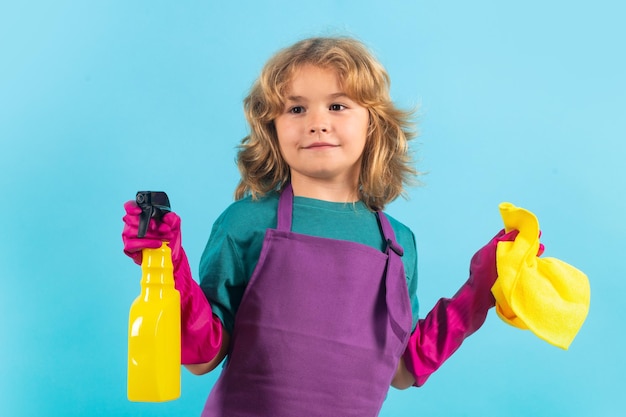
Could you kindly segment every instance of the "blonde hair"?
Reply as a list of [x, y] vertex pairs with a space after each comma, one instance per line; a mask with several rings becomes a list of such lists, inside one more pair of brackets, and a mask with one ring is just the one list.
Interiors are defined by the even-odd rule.
[[390, 79], [386, 71], [361, 42], [348, 37], [324, 37], [306, 39], [280, 51], [268, 61], [244, 101], [244, 111], [251, 130], [250, 134], [241, 140], [237, 156], [241, 179], [235, 191], [235, 198], [240, 199], [247, 195], [257, 198], [273, 190], [280, 190], [289, 180], [290, 170], [280, 152], [274, 121], [284, 110], [285, 95], [296, 70], [307, 64], [337, 71], [341, 85], [347, 95], [369, 111], [370, 126], [362, 158], [359, 181], [359, 198], [372, 210], [381, 210], [389, 203], [405, 193], [405, 185], [413, 185], [418, 174], [410, 155], [408, 142], [416, 136], [411, 122], [412, 112], [398, 109], [391, 100], [389, 95]]

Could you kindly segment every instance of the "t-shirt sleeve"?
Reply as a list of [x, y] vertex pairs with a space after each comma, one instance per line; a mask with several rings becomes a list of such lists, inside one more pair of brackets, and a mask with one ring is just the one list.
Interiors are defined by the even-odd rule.
[[411, 233], [413, 253], [414, 255], [411, 260], [412, 268], [406, 268], [411, 270], [407, 274], [407, 283], [410, 301], [412, 310], [413, 326], [413, 331], [417, 324], [419, 317], [419, 302], [417, 294], [418, 274], [417, 264], [418, 258], [418, 254], [416, 246], [415, 238], [413, 233]]
[[277, 196], [271, 195], [255, 202], [248, 198], [237, 201], [227, 208], [214, 223], [207, 244], [201, 257], [199, 269], [200, 285], [211, 305], [214, 313], [221, 319], [225, 329], [232, 334], [236, 315], [248, 283], [258, 262], [266, 229], [276, 227], [276, 209], [278, 200]]
[[236, 310], [241, 301], [246, 285], [245, 269], [237, 246], [228, 232], [228, 227], [224, 223], [224, 216], [221, 216], [214, 224], [208, 241], [200, 261], [200, 285], [205, 295], [211, 304], [213, 312], [220, 318], [226, 330], [231, 334], [233, 329]]
[[417, 294], [418, 278], [418, 254], [415, 236], [412, 230], [392, 217], [387, 215], [396, 235], [397, 242], [404, 248], [404, 253], [402, 260], [404, 265], [407, 284], [408, 293], [411, 305], [413, 322], [413, 331], [419, 319], [419, 302]]

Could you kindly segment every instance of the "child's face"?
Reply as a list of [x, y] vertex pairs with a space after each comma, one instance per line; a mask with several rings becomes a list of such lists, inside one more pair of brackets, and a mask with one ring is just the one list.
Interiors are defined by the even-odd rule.
[[293, 184], [302, 180], [313, 180], [334, 183], [341, 182], [354, 187], [358, 184], [361, 158], [366, 143], [369, 121], [368, 110], [348, 97], [342, 89], [337, 75], [335, 71], [309, 65], [305, 65], [297, 70], [287, 90], [285, 108], [275, 121], [279, 145], [283, 157], [290, 168]]

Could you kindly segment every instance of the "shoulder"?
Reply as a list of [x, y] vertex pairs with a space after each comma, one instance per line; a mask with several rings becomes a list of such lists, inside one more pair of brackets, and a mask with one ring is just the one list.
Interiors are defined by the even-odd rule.
[[389, 221], [396, 236], [396, 240], [403, 246], [410, 244], [410, 246], [415, 247], [415, 237], [413, 231], [407, 226], [403, 223], [398, 220], [385, 212], [385, 215]]
[[226, 228], [228, 230], [249, 230], [261, 227], [266, 228], [275, 227], [278, 202], [278, 195], [275, 191], [257, 199], [253, 199], [249, 196], [234, 202], [224, 210], [215, 222], [214, 227]]
[[385, 213], [385, 215], [391, 225], [395, 235], [397, 243], [403, 248], [404, 252], [403, 259], [405, 266], [407, 276], [416, 276], [417, 272], [417, 265], [418, 257], [416, 239], [412, 230], [407, 226], [393, 217]]
[[396, 240], [404, 250], [402, 258], [404, 265], [408, 291], [411, 302], [411, 306], [413, 317], [413, 330], [415, 327], [419, 317], [419, 302], [417, 297], [418, 273], [417, 269], [418, 257], [415, 235], [409, 227], [386, 213], [384, 214], [388, 219], [396, 236]]

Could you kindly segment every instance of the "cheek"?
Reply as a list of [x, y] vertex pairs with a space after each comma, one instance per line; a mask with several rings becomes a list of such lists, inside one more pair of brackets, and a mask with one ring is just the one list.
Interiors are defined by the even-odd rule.
[[362, 108], [359, 114], [355, 118], [354, 123], [353, 121], [353, 126], [355, 126], [355, 130], [358, 130], [360, 134], [367, 137], [370, 129], [370, 120], [371, 118], [370, 113], [366, 108]]
[[275, 123], [276, 132], [278, 139], [279, 143], [286, 143], [291, 140], [294, 136], [294, 128], [291, 124], [278, 120]]
[[280, 153], [284, 160], [287, 161], [291, 159], [291, 155], [295, 152], [294, 148], [296, 144], [296, 142], [293, 138], [288, 129], [277, 130], [277, 139], [278, 149]]
[[278, 143], [278, 147], [282, 155], [283, 154], [284, 155], [289, 153], [293, 147], [293, 141], [289, 140], [289, 136], [285, 134], [284, 135], [284, 131], [283, 134], [279, 134], [277, 143]]
[[367, 117], [359, 123], [357, 128], [354, 129], [354, 135], [359, 138], [359, 142], [361, 142], [363, 147], [368, 140], [368, 138], [370, 133], [369, 118], [370, 117]]

